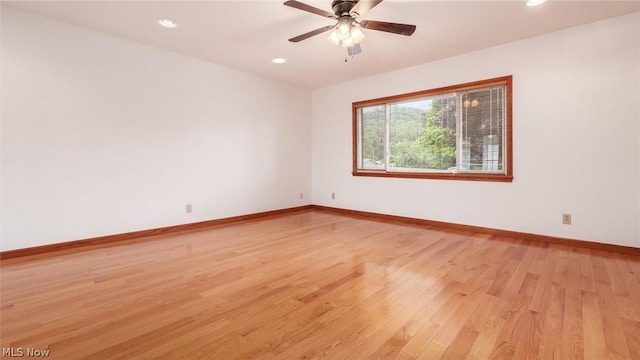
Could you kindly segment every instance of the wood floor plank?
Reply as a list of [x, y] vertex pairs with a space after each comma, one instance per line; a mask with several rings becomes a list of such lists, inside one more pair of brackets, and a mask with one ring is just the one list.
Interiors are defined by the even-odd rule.
[[565, 293], [564, 306], [564, 312], [559, 313], [563, 319], [563, 326], [560, 359], [580, 359], [584, 358], [584, 345], [582, 340], [584, 336], [582, 323], [583, 321], [583, 309], [581, 283], [580, 280], [580, 260], [578, 256], [573, 256], [569, 263], [567, 288]]
[[[566, 300], [566, 289], [556, 283], [552, 283], [550, 289], [548, 302], [542, 313], [533, 312], [531, 333], [529, 345], [540, 347], [533, 354], [543, 359], [560, 359], [563, 355], [563, 349], [562, 345], [563, 337], [560, 335], [565, 333], [563, 311], [566, 311], [565, 298]], [[528, 351], [527, 355], [531, 355], [532, 353]]]
[[583, 291], [587, 291], [592, 293], [596, 293], [596, 285], [595, 278], [591, 256], [590, 251], [582, 251], [580, 256], [581, 278], [581, 287]]
[[508, 311], [504, 315], [505, 321], [496, 340], [495, 344], [488, 357], [490, 359], [507, 359], [514, 358], [519, 341], [524, 338], [524, 332], [528, 331], [531, 324], [529, 305], [531, 300], [525, 296], [517, 295], [510, 299]]
[[604, 333], [606, 348], [610, 358], [621, 358], [628, 359], [630, 357], [619, 314], [620, 314], [613, 290], [611, 286], [603, 283], [598, 283], [597, 286], [600, 312], [603, 326], [606, 330]]
[[624, 275], [620, 270], [616, 260], [614, 256], [603, 259], [611, 282], [611, 288], [616, 304], [616, 310], [618, 310], [620, 317], [635, 321], [640, 321], [640, 313], [638, 313], [633, 298], [630, 294]]
[[[448, 359], [463, 359], [467, 356], [486, 322], [489, 318], [498, 301], [498, 298], [485, 294], [479, 294], [477, 300], [472, 300], [478, 304], [469, 317], [467, 318], [465, 323], [451, 343], [441, 358]], [[465, 314], [457, 314], [459, 318], [463, 319]]]
[[352, 216], [317, 210], [305, 211], [182, 233], [154, 236], [139, 242], [129, 241], [117, 246], [62, 250], [55, 253], [3, 260], [0, 264], [0, 341], [3, 348], [50, 349], [49, 358], [136, 359], [167, 358], [263, 359], [577, 359], [640, 359], [640, 258], [618, 253], [541, 243], [521, 239]]
[[583, 312], [584, 354], [586, 359], [605, 359], [607, 355], [605, 340], [605, 331], [603, 326], [599, 303], [597, 295], [589, 292], [583, 292]]
[[624, 331], [625, 336], [629, 349], [631, 359], [640, 359], [640, 322], [638, 322], [626, 319], [622, 319], [622, 324]]

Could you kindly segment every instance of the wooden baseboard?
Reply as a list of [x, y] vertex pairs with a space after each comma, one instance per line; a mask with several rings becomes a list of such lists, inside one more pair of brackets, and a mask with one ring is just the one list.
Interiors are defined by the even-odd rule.
[[304, 205], [306, 206], [295, 207], [250, 214], [205, 221], [151, 229], [104, 236], [66, 242], [5, 251], [0, 252], [0, 260], [36, 255], [65, 250], [78, 249], [88, 246], [98, 246], [103, 247], [119, 245], [128, 242], [137, 242], [153, 236], [205, 229], [213, 226], [232, 223], [237, 223], [296, 212], [304, 211], [312, 209], [313, 205]]
[[445, 222], [416, 218], [393, 215], [362, 211], [330, 207], [318, 205], [312, 205], [313, 210], [321, 210], [353, 217], [368, 218], [398, 223], [406, 223], [452, 230], [461, 231], [477, 232], [500, 236], [509, 237], [553, 244], [597, 250], [620, 253], [627, 255], [640, 256], [640, 248], [581, 240], [564, 238], [535, 234], [506, 230], [467, 225]]
[[199, 222], [131, 232], [39, 246], [5, 251], [0, 252], [0, 260], [52, 253], [59, 251], [80, 250], [86, 246], [103, 247], [114, 246], [129, 242], [145, 241], [154, 236], [190, 231], [202, 230], [219, 225], [237, 223], [302, 211], [315, 210], [325, 211], [352, 217], [367, 218], [397, 223], [404, 223], [441, 228], [447, 230], [477, 232], [500, 236], [516, 238], [553, 244], [619, 253], [635, 256], [640, 256], [640, 248], [557, 237], [475, 226], [393, 215], [323, 206], [319, 205], [306, 205], [302, 206], [230, 217]]

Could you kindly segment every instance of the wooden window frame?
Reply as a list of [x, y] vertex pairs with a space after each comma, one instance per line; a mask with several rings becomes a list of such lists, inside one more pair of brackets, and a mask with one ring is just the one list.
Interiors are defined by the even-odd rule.
[[[445, 180], [485, 181], [492, 182], [513, 182], [513, 147], [512, 124], [512, 75], [500, 77], [432, 89], [362, 101], [352, 103], [352, 133], [353, 137], [352, 148], [352, 176], [400, 178], [434, 179]], [[358, 108], [416, 99], [425, 97], [488, 87], [492, 86], [506, 86], [506, 93], [505, 138], [506, 142], [505, 147], [506, 158], [504, 162], [505, 172], [501, 174], [464, 172], [457, 173], [445, 172], [404, 172], [373, 169], [358, 169], [357, 159], [358, 155]]]

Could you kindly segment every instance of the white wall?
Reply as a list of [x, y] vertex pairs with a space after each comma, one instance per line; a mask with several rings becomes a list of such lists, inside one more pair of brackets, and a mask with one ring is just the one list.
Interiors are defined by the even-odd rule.
[[[7, 250], [291, 207], [310, 204], [311, 179], [310, 152], [310, 92], [223, 67], [3, 7], [1, 28], [2, 38], [2, 229], [1, 250]], [[186, 203], [193, 204], [193, 214], [185, 213]], [[299, 192], [305, 192], [305, 199], [299, 200]]]
[[[539, 234], [640, 247], [640, 13], [615, 18], [410, 68], [315, 90], [312, 99], [312, 155], [313, 203], [322, 205]], [[351, 176], [351, 102], [512, 74], [514, 83], [514, 182], [500, 183], [355, 177]], [[561, 213], [573, 214], [573, 224], [569, 226], [561, 224]], [[329, 198], [332, 192], [336, 192], [336, 200]]]
[[[6, 250], [199, 221], [302, 205], [309, 203], [503, 229], [640, 247], [640, 14], [633, 14], [381, 75], [316, 90], [311, 94], [307, 91], [187, 57], [2, 7], [1, 101], [0, 250]], [[351, 102], [510, 74], [514, 76], [514, 183], [496, 183], [351, 177]], [[573, 213], [573, 226], [560, 225], [562, 212]], [[193, 204], [194, 213], [185, 214], [184, 205]]]

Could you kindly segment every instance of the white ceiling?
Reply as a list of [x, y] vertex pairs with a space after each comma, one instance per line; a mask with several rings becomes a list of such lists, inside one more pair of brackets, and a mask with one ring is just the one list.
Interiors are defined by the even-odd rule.
[[[417, 29], [413, 36], [407, 37], [365, 29], [366, 36], [362, 43], [363, 52], [345, 63], [346, 51], [327, 42], [325, 33], [298, 43], [290, 43], [286, 39], [335, 22], [329, 19], [282, 5], [283, 1], [265, 0], [242, 1], [2, 1], [3, 5], [57, 19], [99, 31], [270, 78], [312, 89], [344, 81], [390, 71], [578, 25], [628, 13], [640, 11], [640, 1], [570, 1], [550, 0], [537, 7], [527, 7], [524, 0], [496, 1], [430, 1], [386, 0], [366, 14], [363, 19], [415, 24]], [[171, 18], [179, 24], [175, 29], [162, 28], [156, 21], [160, 18]], [[330, 1], [301, 1], [330, 12]], [[270, 59], [283, 56], [288, 62], [282, 65], [271, 64]]]

